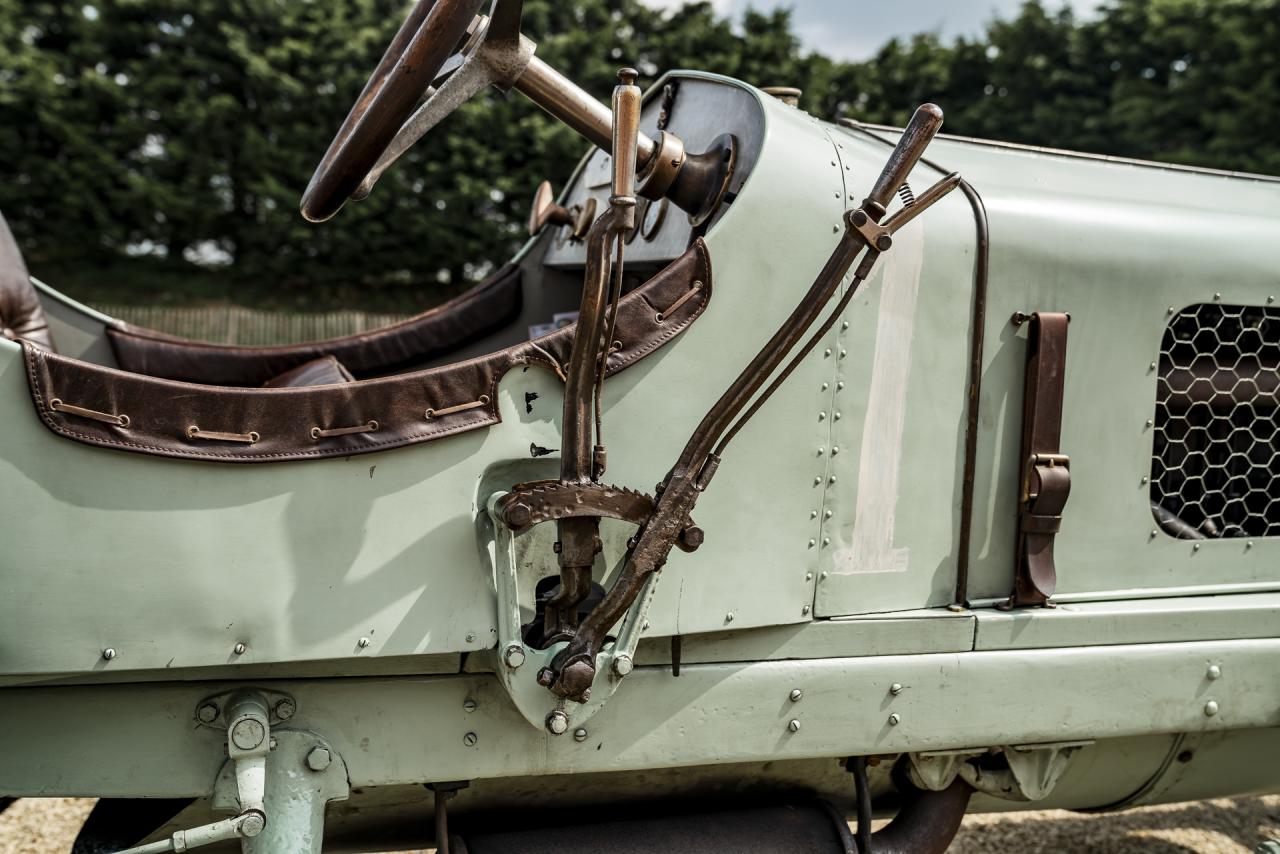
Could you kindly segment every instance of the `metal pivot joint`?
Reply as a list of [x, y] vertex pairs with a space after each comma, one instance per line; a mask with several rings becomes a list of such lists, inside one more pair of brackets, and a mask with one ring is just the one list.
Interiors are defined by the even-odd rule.
[[[797, 367], [845, 309], [859, 285], [869, 275], [879, 255], [892, 245], [892, 234], [955, 188], [961, 179], [951, 174], [920, 196], [914, 204], [885, 219], [888, 205], [942, 124], [942, 110], [929, 104], [919, 107], [867, 199], [845, 217], [845, 232], [819, 275], [791, 315], [702, 420], [658, 490], [654, 510], [632, 541], [622, 570], [603, 600], [587, 616], [539, 679], [558, 697], [581, 703], [589, 698], [598, 656], [608, 633], [635, 601], [651, 577], [661, 569], [681, 537], [699, 495], [707, 488], [729, 442]], [[865, 248], [853, 281], [831, 313], [819, 323], [822, 312]], [[816, 331], [802, 344], [805, 334], [817, 323]], [[574, 342], [590, 341], [583, 330]], [[568, 436], [569, 403], [566, 399], [566, 432]]]

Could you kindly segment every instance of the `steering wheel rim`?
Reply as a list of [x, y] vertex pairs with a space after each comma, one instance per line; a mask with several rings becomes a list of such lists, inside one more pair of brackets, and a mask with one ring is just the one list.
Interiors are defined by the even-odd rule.
[[462, 41], [483, 0], [418, 0], [397, 32], [329, 146], [303, 194], [300, 209], [304, 219], [319, 223], [332, 217], [359, 186], [412, 113], [418, 101]]

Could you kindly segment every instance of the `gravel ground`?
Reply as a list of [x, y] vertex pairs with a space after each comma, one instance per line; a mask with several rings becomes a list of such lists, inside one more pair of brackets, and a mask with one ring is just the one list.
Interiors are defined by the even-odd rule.
[[[1055, 854], [1062, 852], [1100, 854], [1248, 854], [1265, 839], [1280, 837], [1280, 794], [1260, 798], [1210, 801], [1144, 808], [1116, 814], [1092, 816], [1062, 811], [977, 815], [969, 817], [951, 849], [951, 854]], [[77, 830], [95, 802], [91, 799], [22, 799], [0, 815], [0, 854], [57, 854], [68, 851]]]

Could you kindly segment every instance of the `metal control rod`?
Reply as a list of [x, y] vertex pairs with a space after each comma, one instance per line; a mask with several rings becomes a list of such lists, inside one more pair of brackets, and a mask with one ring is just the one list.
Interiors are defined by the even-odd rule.
[[[598, 148], [613, 153], [613, 116], [610, 108], [596, 99], [535, 55], [530, 60], [524, 71], [514, 84], [514, 88], [527, 97], [552, 116], [565, 124]], [[642, 172], [657, 148], [655, 141], [641, 131], [637, 136], [636, 170]]]

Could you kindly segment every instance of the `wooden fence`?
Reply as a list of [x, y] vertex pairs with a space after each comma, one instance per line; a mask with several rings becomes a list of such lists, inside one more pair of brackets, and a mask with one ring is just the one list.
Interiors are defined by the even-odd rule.
[[219, 343], [247, 345], [270, 345], [322, 340], [367, 331], [402, 320], [405, 316], [392, 314], [373, 314], [355, 311], [344, 311], [314, 314], [259, 311], [236, 306], [192, 307], [172, 308], [161, 307], [98, 305], [97, 309], [109, 316], [140, 326], [187, 338]]

